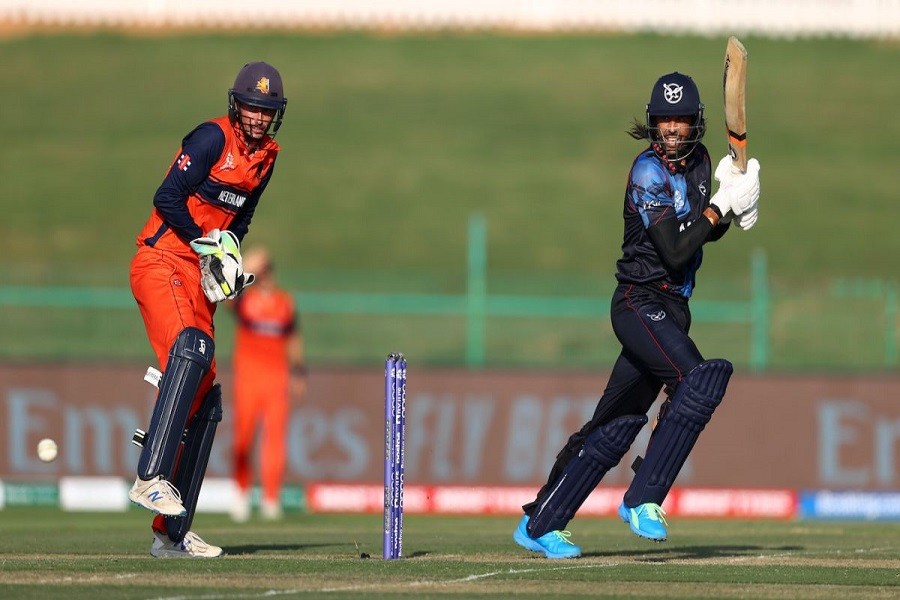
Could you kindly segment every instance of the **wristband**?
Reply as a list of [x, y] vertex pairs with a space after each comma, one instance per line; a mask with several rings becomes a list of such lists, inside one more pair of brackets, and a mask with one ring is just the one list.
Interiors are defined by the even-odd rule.
[[718, 225], [722, 218], [722, 215], [719, 209], [715, 205], [711, 205], [705, 209], [704, 208], [703, 214], [712, 225], [714, 227]]

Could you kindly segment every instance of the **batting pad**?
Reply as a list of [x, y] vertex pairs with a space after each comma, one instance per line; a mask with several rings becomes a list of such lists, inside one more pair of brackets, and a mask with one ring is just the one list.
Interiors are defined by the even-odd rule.
[[165, 517], [166, 525], [169, 538], [174, 542], [180, 542], [189, 530], [196, 510], [197, 501], [206, 470], [217, 427], [222, 418], [221, 386], [216, 383], [206, 395], [200, 408], [188, 427], [182, 453], [173, 482], [180, 494], [187, 514], [182, 517]]
[[689, 455], [700, 434], [724, 396], [733, 368], [731, 363], [722, 358], [701, 362], [683, 378], [673, 396], [668, 410], [656, 427], [645, 457], [624, 497], [625, 506], [633, 508], [645, 503], [653, 503], [661, 505]]
[[581, 450], [569, 460], [558, 481], [551, 489], [546, 498], [540, 499], [538, 508], [530, 517], [527, 527], [528, 533], [532, 538], [537, 538], [551, 531], [564, 529], [583, 503], [609, 470], [617, 465], [628, 450], [640, 430], [649, 421], [645, 415], [627, 415], [613, 420], [598, 428], [587, 437]]
[[165, 371], [160, 381], [160, 388], [149, 427], [143, 442], [143, 447], [138, 466], [138, 476], [145, 481], [160, 475], [168, 479], [173, 472], [178, 451], [193, 401], [202, 380], [211, 367], [214, 353], [214, 340], [197, 328], [187, 327], [179, 333], [170, 351]]

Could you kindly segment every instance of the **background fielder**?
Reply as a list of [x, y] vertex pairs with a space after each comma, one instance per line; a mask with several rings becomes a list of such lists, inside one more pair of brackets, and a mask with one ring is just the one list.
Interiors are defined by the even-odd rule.
[[279, 286], [275, 276], [273, 263], [267, 249], [257, 245], [244, 256], [244, 266], [256, 275], [255, 285], [239, 296], [233, 305], [237, 321], [233, 360], [234, 370], [234, 435], [232, 451], [233, 473], [238, 490], [237, 500], [230, 513], [235, 521], [244, 522], [250, 517], [250, 492], [253, 471], [251, 461], [256, 431], [260, 427], [259, 472], [262, 488], [260, 511], [264, 519], [277, 519], [282, 516], [281, 497], [287, 456], [287, 433], [290, 398], [301, 398], [306, 388], [303, 338], [299, 318], [292, 295]]

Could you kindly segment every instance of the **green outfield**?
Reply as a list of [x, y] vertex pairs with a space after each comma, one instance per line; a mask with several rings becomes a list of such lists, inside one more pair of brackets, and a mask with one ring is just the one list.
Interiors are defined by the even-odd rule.
[[147, 599], [212, 600], [315, 597], [332, 598], [508, 598], [515, 595], [538, 598], [648, 598], [859, 599], [896, 598], [900, 591], [900, 523], [870, 523], [674, 520], [670, 524], [670, 541], [658, 544], [637, 538], [614, 519], [576, 519], [569, 527], [586, 555], [576, 560], [550, 561], [524, 551], [510, 540], [516, 517], [466, 517], [406, 516], [404, 546], [405, 558], [395, 562], [381, 560], [381, 516], [292, 514], [279, 524], [253, 522], [238, 527], [222, 516], [198, 515], [193, 527], [207, 539], [226, 548], [226, 557], [209, 560], [152, 559], [149, 555], [148, 515], [135, 509], [124, 514], [62, 513], [55, 509], [12, 508], [0, 512], [0, 597], [22, 599]]
[[[151, 198], [183, 136], [200, 121], [225, 112], [226, 90], [241, 64], [263, 58], [282, 69], [289, 105], [279, 139], [285, 149], [246, 243], [264, 242], [273, 249], [285, 281], [295, 290], [410, 291], [425, 293], [464, 293], [466, 284], [466, 225], [473, 212], [486, 217], [489, 292], [594, 297], [606, 305], [620, 244], [623, 181], [639, 145], [624, 134], [632, 117], [641, 117], [655, 77], [675, 68], [696, 77], [707, 106], [707, 144], [716, 159], [725, 152], [720, 78], [725, 38], [616, 35], [555, 37], [472, 34], [397, 35], [254, 33], [142, 36], [106, 33], [35, 36], [0, 40], [2, 78], [10, 84], [0, 116], [5, 142], [0, 148], [1, 280], [8, 286], [99, 286], [127, 290], [127, 271], [136, 233], [150, 211]], [[881, 341], [894, 324], [886, 323], [882, 296], [842, 299], [831, 294], [835, 280], [858, 277], [879, 281], [895, 279], [896, 231], [890, 211], [897, 194], [894, 173], [900, 122], [894, 115], [894, 99], [900, 96], [900, 47], [895, 43], [840, 40], [744, 40], [750, 54], [748, 93], [749, 148], [762, 164], [763, 196], [760, 222], [751, 233], [735, 232], [707, 253], [696, 296], [705, 299], [747, 299], [750, 285], [750, 253], [758, 249], [767, 257], [773, 297], [773, 368], [881, 369], [885, 364]], [[95, 315], [6, 307], [1, 321], [5, 358], [141, 359], [148, 354], [137, 312]], [[312, 362], [370, 362], [391, 349], [414, 347], [421, 363], [459, 364], [459, 324], [449, 320], [413, 324], [418, 335], [401, 338], [393, 322], [360, 317], [307, 319]], [[489, 322], [488, 365], [602, 365], [614, 357], [617, 345], [604, 322], [512, 321]], [[746, 329], [699, 324], [696, 335], [709, 354], [728, 354], [738, 365], [747, 364]]]

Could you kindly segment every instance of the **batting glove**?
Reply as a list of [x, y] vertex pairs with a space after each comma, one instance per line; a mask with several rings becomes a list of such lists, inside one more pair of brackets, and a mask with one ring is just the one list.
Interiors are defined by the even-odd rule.
[[756, 203], [752, 207], [739, 216], [735, 217], [734, 221], [736, 225], [745, 231], [753, 227], [758, 218], [758, 207]]

